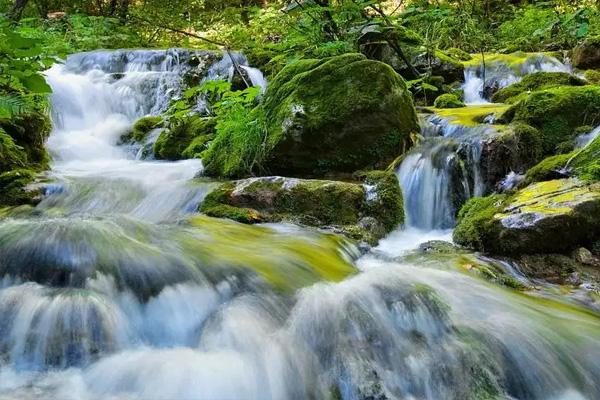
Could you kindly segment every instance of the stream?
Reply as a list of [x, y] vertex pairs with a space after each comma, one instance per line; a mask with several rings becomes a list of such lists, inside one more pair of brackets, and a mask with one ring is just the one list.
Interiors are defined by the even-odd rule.
[[[549, 297], [513, 290], [485, 280], [461, 267], [473, 264], [474, 255], [425, 253], [417, 248], [428, 240], [450, 240], [456, 205], [486, 190], [477, 175], [478, 140], [488, 128], [458, 129], [438, 121], [424, 130], [425, 142], [408, 156], [397, 172], [406, 198], [407, 224], [362, 256], [352, 244], [334, 235], [287, 224], [244, 225], [202, 217], [195, 211], [215, 183], [196, 177], [203, 171], [200, 159], [171, 162], [140, 159], [138, 149], [118, 145], [119, 139], [139, 117], [164, 111], [190, 67], [190, 59], [204, 54], [174, 49], [79, 53], [46, 72], [52, 89], [53, 131], [47, 145], [54, 159], [43, 199], [37, 207], [14, 210], [0, 222], [0, 399], [457, 399], [492, 399], [591, 400], [600, 398], [600, 316], [559, 296]], [[232, 62], [226, 55], [209, 65], [211, 79], [228, 78], [232, 72]], [[467, 149], [468, 166], [454, 173], [456, 142]], [[239, 61], [255, 84], [265, 85], [264, 77], [240, 56]], [[463, 186], [456, 199], [448, 191], [451, 179]]]

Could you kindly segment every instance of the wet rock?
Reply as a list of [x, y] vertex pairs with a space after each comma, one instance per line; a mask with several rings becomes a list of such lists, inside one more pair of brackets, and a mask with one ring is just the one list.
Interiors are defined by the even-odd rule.
[[572, 60], [573, 66], [580, 69], [600, 68], [600, 37], [592, 37], [587, 39], [573, 50]]
[[600, 124], [600, 87], [589, 85], [584, 86], [563, 86], [534, 92], [517, 103], [503, 115], [506, 119], [525, 123], [538, 129], [542, 134], [542, 142], [544, 155], [555, 154], [558, 146], [567, 141], [574, 139], [574, 134], [577, 128], [584, 125], [590, 125], [595, 126]]
[[583, 247], [581, 247], [575, 250], [574, 250], [571, 256], [578, 262], [585, 265], [592, 266], [600, 266], [600, 260], [592, 254], [592, 252], [587, 249]]
[[457, 246], [452, 243], [440, 240], [432, 240], [419, 245], [419, 250], [425, 253], [448, 254], [455, 254], [460, 252], [463, 250], [458, 246]]
[[385, 166], [412, 145], [411, 134], [419, 132], [415, 109], [403, 79], [388, 66], [380, 62], [367, 60], [363, 55], [348, 54], [323, 60], [303, 60], [292, 64], [283, 69], [270, 84], [263, 101], [268, 135], [269, 153], [263, 167], [271, 173], [292, 176], [322, 176], [329, 172], [350, 172], [370, 167]]
[[324, 228], [347, 235], [352, 238], [372, 244], [403, 222], [402, 196], [397, 180], [393, 174], [379, 171], [369, 173], [362, 177], [362, 182], [348, 182], [286, 178], [277, 176], [269, 177], [253, 178], [226, 183], [217, 188], [206, 197], [201, 207], [201, 211], [210, 216], [232, 219], [244, 223], [273, 222], [287, 221], [304, 225]]
[[494, 254], [506, 255], [568, 252], [579, 246], [593, 242], [600, 234], [600, 188], [597, 184], [591, 185], [575, 179], [564, 179], [538, 183], [527, 187], [510, 196], [498, 195], [473, 199], [464, 206], [459, 215], [458, 225], [454, 233], [454, 240], [459, 244]]

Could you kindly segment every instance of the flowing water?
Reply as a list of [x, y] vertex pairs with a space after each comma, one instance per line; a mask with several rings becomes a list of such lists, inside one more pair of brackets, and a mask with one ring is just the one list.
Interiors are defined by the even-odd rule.
[[[595, 399], [600, 397], [600, 319], [593, 313], [573, 305], [503, 288], [470, 272], [474, 264], [486, 266], [488, 262], [467, 254], [436, 254], [413, 251], [421, 241], [447, 238], [448, 231], [436, 231], [432, 216], [421, 217], [420, 212], [446, 216], [448, 206], [437, 198], [417, 213], [413, 204], [407, 204], [412, 228], [391, 234], [376, 248], [361, 257], [353, 245], [336, 236], [287, 225], [246, 226], [196, 215], [195, 210], [212, 183], [194, 178], [203, 168], [199, 161], [164, 162], [137, 159], [132, 152], [116, 143], [137, 117], [160, 112], [181, 89], [180, 82], [196, 55], [182, 50], [156, 51], [93, 52], [74, 56], [47, 72], [53, 91], [54, 130], [48, 144], [54, 159], [44, 200], [36, 207], [4, 211], [0, 224], [0, 399], [433, 399]], [[444, 186], [445, 175], [437, 176], [423, 151], [405, 163], [424, 173], [428, 185], [414, 183], [414, 193], [428, 194]], [[232, 71], [219, 56], [207, 63], [203, 79], [218, 71]], [[466, 172], [464, 196], [480, 191], [476, 172]], [[442, 127], [443, 137], [467, 143], [469, 135]], [[449, 164], [449, 152], [442, 151], [439, 162]], [[476, 149], [467, 156], [477, 159]]]
[[506, 62], [493, 60], [486, 62], [485, 69], [482, 64], [465, 68], [465, 83], [463, 84], [464, 98], [465, 103], [470, 104], [482, 104], [489, 103], [489, 96], [499, 89], [506, 87], [521, 80], [524, 75], [539, 72], [563, 72], [572, 73], [573, 69], [569, 64], [562, 63], [554, 57], [542, 54], [534, 54], [528, 56], [523, 62], [517, 65], [512, 65]]

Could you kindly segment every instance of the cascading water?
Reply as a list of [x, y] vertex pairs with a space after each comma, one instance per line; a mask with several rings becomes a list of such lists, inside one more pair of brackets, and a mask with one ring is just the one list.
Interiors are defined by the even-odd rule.
[[409, 227], [425, 230], [449, 229], [454, 226], [455, 216], [459, 208], [468, 198], [484, 195], [485, 185], [481, 177], [479, 162], [481, 156], [483, 140], [496, 134], [496, 130], [490, 126], [478, 125], [473, 127], [456, 124], [448, 119], [433, 115], [422, 119], [422, 131], [423, 141], [405, 157], [398, 171], [398, 176], [405, 198], [407, 216], [406, 223]]
[[[331, 399], [591, 399], [600, 398], [600, 318], [590, 312], [565, 303], [515, 293], [455, 269], [465, 256], [433, 257], [418, 253], [400, 258], [394, 234], [356, 261], [357, 249], [340, 238], [287, 225], [253, 227], [191, 215], [211, 183], [196, 183], [192, 179], [202, 167], [197, 159], [173, 163], [136, 159], [126, 148], [117, 146], [119, 136], [140, 116], [159, 112], [178, 91], [182, 75], [191, 64], [192, 52], [173, 50], [102, 52], [76, 55], [47, 73], [53, 89], [54, 129], [48, 146], [55, 156], [45, 199], [34, 209], [16, 209], [0, 220], [0, 399]], [[463, 160], [478, 158], [476, 146], [466, 146], [472, 133], [431, 120], [438, 125], [421, 148], [404, 162], [406, 194], [426, 192], [417, 174], [440, 185], [455, 172], [434, 171], [437, 165], [448, 166], [458, 150]], [[482, 190], [475, 170], [460, 167], [459, 181], [465, 196]], [[435, 225], [437, 216], [446, 216], [448, 203], [429, 201], [436, 217], [423, 218], [423, 226]], [[207, 70], [222, 70], [219, 58], [212, 60]], [[423, 161], [425, 154], [439, 154], [438, 161]], [[409, 221], [419, 222], [408, 203]]]
[[464, 94], [464, 100], [466, 104], [484, 104], [489, 103], [489, 94], [493, 94], [494, 91], [508, 86], [521, 80], [523, 76], [529, 74], [537, 72], [562, 72], [573, 73], [572, 67], [568, 64], [565, 64], [553, 57], [542, 54], [534, 54], [526, 58], [522, 63], [517, 66], [513, 66], [506, 62], [502, 61], [493, 60], [486, 62], [485, 70], [482, 63], [472, 66], [465, 67], [465, 82], [462, 87]]

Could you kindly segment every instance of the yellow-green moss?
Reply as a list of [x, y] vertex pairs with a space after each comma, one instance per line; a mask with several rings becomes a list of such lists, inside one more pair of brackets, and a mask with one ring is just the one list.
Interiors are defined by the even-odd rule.
[[533, 57], [546, 56], [552, 57], [557, 54], [549, 52], [536, 53], [518, 52], [513, 53], [506, 54], [494, 53], [485, 53], [484, 57], [479, 53], [473, 54], [471, 59], [462, 63], [466, 67], [475, 67], [481, 65], [484, 58], [486, 64], [491, 64], [502, 63], [507, 65], [516, 70], [519, 70], [524, 63], [529, 59]]
[[154, 129], [162, 127], [164, 121], [162, 117], [158, 116], [147, 116], [142, 118], [141, 118], [134, 123], [132, 130], [129, 136], [134, 140], [141, 143], [145, 140], [149, 132], [150, 132]]
[[501, 104], [485, 104], [483, 105], [471, 105], [462, 108], [442, 109], [435, 109], [434, 112], [439, 115], [448, 119], [454, 123], [467, 126], [475, 126], [482, 123], [486, 116], [494, 114], [498, 117], [502, 115], [509, 107], [509, 106]]
[[[357, 271], [349, 261], [349, 245], [338, 236], [305, 231], [293, 234], [284, 234], [266, 227], [245, 225], [233, 222], [202, 216], [197, 216], [190, 219], [191, 227], [200, 229], [202, 240], [189, 241], [185, 246], [203, 262], [206, 271], [210, 274], [210, 269], [233, 268], [252, 270], [279, 290], [294, 290], [321, 280], [340, 281]], [[279, 261], [274, 264], [274, 259]]]

